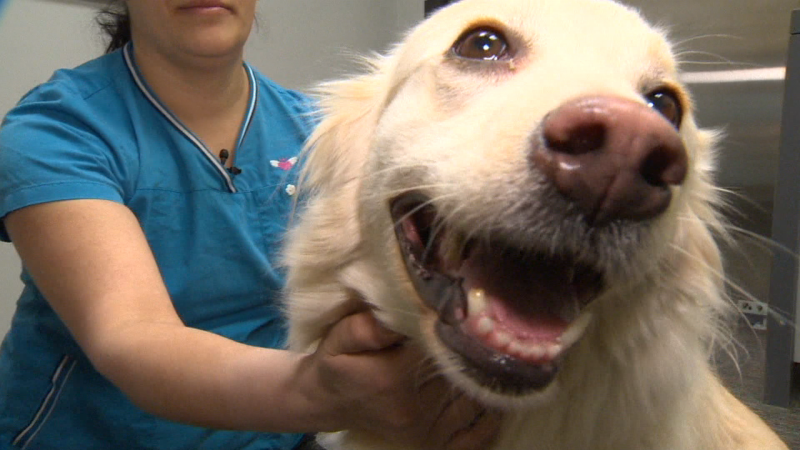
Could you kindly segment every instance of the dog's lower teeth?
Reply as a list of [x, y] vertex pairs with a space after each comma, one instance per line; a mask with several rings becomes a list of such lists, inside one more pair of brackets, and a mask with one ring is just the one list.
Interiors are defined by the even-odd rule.
[[509, 345], [512, 341], [512, 336], [504, 331], [499, 331], [495, 333], [494, 338], [495, 344], [501, 347], [505, 347]]
[[483, 316], [473, 323], [473, 332], [480, 336], [483, 336], [487, 343], [497, 351], [522, 359], [532, 361], [550, 361], [554, 360], [561, 355], [568, 346], [564, 344], [560, 338], [555, 342], [544, 342], [515, 337], [513, 334], [498, 328], [496, 322], [491, 318], [487, 316]]
[[542, 363], [555, 360], [566, 350], [570, 347], [583, 335], [591, 320], [591, 315], [587, 313], [581, 314], [578, 318], [566, 331], [563, 335], [543, 341], [538, 338], [518, 336], [498, 325], [495, 318], [489, 314], [489, 305], [486, 292], [480, 288], [472, 288], [467, 291], [467, 310], [460, 319], [469, 320], [471, 331], [474, 335], [482, 337], [488, 345], [498, 351], [517, 358], [537, 363]]
[[478, 320], [477, 326], [477, 330], [480, 335], [487, 335], [493, 331], [495, 327], [494, 321], [490, 317], [485, 316]]
[[546, 351], [543, 346], [538, 345], [536, 346], [531, 346], [526, 348], [524, 356], [529, 357], [527, 358], [535, 359], [539, 360], [544, 358]]
[[547, 349], [547, 358], [551, 360], [555, 359], [563, 350], [562, 346], [558, 344], [553, 344], [555, 345], [550, 345]]

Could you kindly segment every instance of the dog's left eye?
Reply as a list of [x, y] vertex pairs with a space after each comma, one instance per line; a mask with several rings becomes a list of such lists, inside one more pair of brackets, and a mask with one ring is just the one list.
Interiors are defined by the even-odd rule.
[[680, 101], [677, 95], [669, 89], [664, 88], [651, 92], [645, 96], [649, 106], [661, 114], [677, 128], [680, 128], [683, 116], [683, 109]]
[[456, 42], [453, 47], [453, 52], [457, 55], [464, 58], [476, 60], [492, 61], [506, 59], [509, 57], [509, 45], [504, 35], [498, 31], [487, 27], [481, 27], [469, 31], [463, 34]]

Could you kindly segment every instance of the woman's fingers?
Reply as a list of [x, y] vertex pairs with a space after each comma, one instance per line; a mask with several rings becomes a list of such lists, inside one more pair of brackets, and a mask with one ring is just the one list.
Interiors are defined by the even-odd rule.
[[458, 389], [448, 380], [437, 374], [437, 367], [427, 359], [423, 350], [415, 345], [402, 345], [407, 338], [382, 326], [369, 310], [361, 310], [345, 317], [333, 325], [317, 350], [323, 382], [329, 392], [340, 398], [335, 403], [351, 405], [341, 411], [345, 428], [354, 427], [377, 434], [383, 438], [430, 450], [485, 450], [497, 436], [500, 422], [498, 413], [488, 410]]
[[399, 344], [406, 338], [402, 335], [392, 331], [381, 325], [370, 311], [360, 311], [345, 317], [335, 324], [329, 331], [322, 343], [322, 349], [326, 354], [331, 356], [347, 354], [354, 354], [372, 351], [379, 351]]

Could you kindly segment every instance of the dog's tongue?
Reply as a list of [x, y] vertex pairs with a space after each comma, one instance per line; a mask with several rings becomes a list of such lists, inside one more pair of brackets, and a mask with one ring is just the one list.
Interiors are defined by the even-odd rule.
[[[463, 288], [471, 295], [481, 297], [482, 301], [470, 301], [467, 321], [474, 325], [474, 331], [479, 333], [477, 323], [483, 317], [489, 317], [495, 327], [494, 332], [506, 333], [499, 341], [502, 346], [508, 336], [518, 344], [544, 344], [557, 342], [570, 324], [565, 318], [571, 310], [578, 310], [577, 298], [573, 283], [572, 266], [558, 259], [524, 255], [514, 252], [497, 253], [487, 248], [477, 248], [472, 251], [462, 266], [459, 274], [464, 280]], [[485, 319], [482, 327], [485, 332], [488, 326]], [[489, 341], [494, 340], [490, 333], [482, 333], [489, 335]]]

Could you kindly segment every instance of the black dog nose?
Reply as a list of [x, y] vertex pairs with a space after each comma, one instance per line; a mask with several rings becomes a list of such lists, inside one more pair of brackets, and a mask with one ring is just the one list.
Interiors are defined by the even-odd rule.
[[688, 168], [688, 157], [682, 141], [675, 127], [657, 112], [645, 105], [627, 99], [612, 97], [584, 97], [565, 103], [547, 116], [542, 125], [539, 143], [534, 145], [531, 158], [534, 166], [543, 172], [557, 189], [577, 205], [591, 224], [598, 225], [617, 219], [644, 220], [658, 216], [668, 208], [672, 196], [670, 186], [683, 184]]

